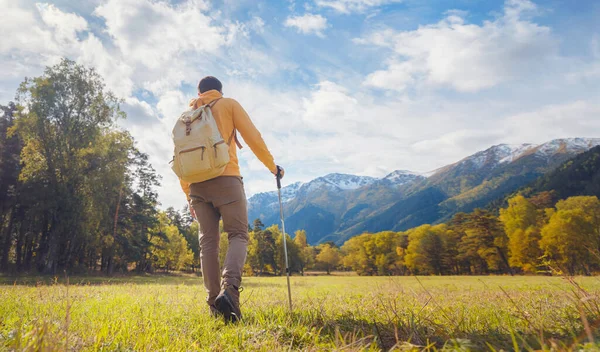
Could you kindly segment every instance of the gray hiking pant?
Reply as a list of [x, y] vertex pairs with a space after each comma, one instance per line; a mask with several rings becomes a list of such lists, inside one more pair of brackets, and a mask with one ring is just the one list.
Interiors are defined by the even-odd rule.
[[[219, 293], [222, 284], [228, 284], [239, 287], [241, 283], [242, 270], [246, 259], [249, 236], [248, 231], [247, 201], [241, 177], [231, 176], [223, 176], [203, 182], [191, 184], [190, 191], [191, 204], [196, 214], [200, 229], [199, 233], [201, 268], [205, 288], [208, 292], [207, 303], [212, 306]], [[222, 274], [219, 267], [219, 243], [220, 237], [219, 222], [222, 217], [223, 223], [223, 230], [228, 236], [229, 243]]]

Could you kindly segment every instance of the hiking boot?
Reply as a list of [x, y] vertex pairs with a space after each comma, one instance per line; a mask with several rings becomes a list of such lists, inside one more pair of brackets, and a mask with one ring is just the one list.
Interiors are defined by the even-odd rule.
[[209, 306], [210, 316], [214, 318], [218, 318], [221, 314], [221, 313], [214, 304], [210, 305]]
[[216, 308], [223, 316], [226, 322], [236, 322], [241, 320], [242, 316], [240, 308], [239, 301], [240, 292], [238, 288], [232, 285], [224, 285], [220, 293], [217, 297], [215, 303]]

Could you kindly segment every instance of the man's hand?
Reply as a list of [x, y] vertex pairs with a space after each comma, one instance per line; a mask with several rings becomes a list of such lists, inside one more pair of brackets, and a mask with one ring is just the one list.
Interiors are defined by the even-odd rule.
[[276, 166], [277, 168], [277, 173], [274, 175], [278, 176], [278, 174], [280, 178], [283, 178], [285, 174], [285, 172], [284, 168], [278, 165]]

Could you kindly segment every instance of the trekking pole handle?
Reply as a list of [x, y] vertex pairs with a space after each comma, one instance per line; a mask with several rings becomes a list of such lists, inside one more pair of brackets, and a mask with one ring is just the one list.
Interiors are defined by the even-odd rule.
[[276, 172], [277, 185], [278, 189], [281, 189], [281, 167], [277, 165], [277, 174]]

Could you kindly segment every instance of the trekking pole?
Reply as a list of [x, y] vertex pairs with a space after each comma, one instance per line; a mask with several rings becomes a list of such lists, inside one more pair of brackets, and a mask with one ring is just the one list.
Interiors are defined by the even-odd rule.
[[282, 231], [284, 250], [285, 263], [287, 279], [288, 297], [290, 312], [292, 311], [292, 302], [290, 282], [290, 272], [288, 260], [287, 246], [284, 218], [282, 201], [281, 194], [281, 168], [277, 165], [277, 172], [276, 176], [277, 182], [279, 203], [280, 207], [280, 218], [282, 226]]

